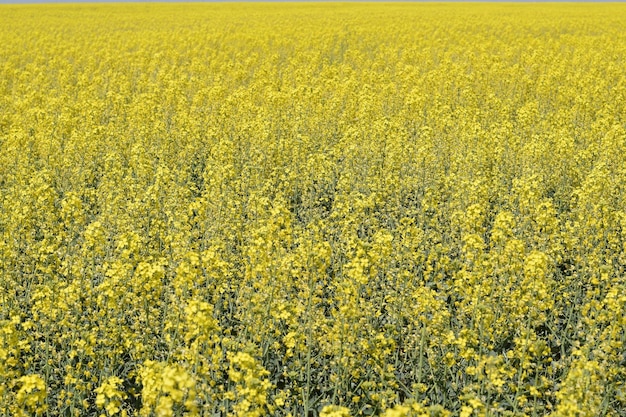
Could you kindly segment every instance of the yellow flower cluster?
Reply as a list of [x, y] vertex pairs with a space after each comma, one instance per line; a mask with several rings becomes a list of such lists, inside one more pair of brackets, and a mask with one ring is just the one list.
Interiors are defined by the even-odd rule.
[[12, 410], [16, 416], [41, 415], [46, 411], [47, 407], [45, 404], [46, 392], [46, 385], [44, 379], [38, 375], [31, 374], [22, 376], [17, 380], [20, 387], [14, 397], [19, 408]]
[[0, 416], [278, 416], [420, 416], [626, 416], [626, 116], [626, 6], [618, 4], [220, 4], [145, 4], [87, 5], [0, 5]]
[[122, 417], [127, 415], [126, 410], [121, 410], [120, 408], [122, 401], [127, 398], [127, 394], [119, 390], [120, 385], [124, 382], [120, 377], [113, 376], [106, 379], [99, 387], [95, 389], [96, 397], [95, 403], [98, 408], [105, 408], [107, 416], [115, 415], [121, 412]]
[[198, 415], [197, 408], [195, 401], [195, 384], [192, 378], [185, 369], [175, 365], [168, 365], [161, 362], [146, 361], [142, 366], [139, 372], [142, 389], [141, 393], [142, 405], [139, 415], [143, 417], [151, 416], [153, 412], [158, 417], [170, 417], [175, 415], [175, 407], [186, 410], [185, 416], [194, 416]]

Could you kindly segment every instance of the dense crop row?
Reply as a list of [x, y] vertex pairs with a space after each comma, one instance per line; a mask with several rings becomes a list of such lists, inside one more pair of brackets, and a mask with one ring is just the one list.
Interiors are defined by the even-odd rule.
[[0, 6], [0, 416], [91, 416], [264, 416], [573, 416], [626, 415], [626, 31], [626, 7], [619, 5], [490, 5], [372, 4], [152, 5]]

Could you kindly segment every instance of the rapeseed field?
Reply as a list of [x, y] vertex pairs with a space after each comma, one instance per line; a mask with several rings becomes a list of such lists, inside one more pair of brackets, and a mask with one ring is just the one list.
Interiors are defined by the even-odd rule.
[[0, 416], [248, 416], [335, 417], [360, 416], [626, 416], [626, 6], [618, 4], [301, 4], [157, 4], [0, 6]]

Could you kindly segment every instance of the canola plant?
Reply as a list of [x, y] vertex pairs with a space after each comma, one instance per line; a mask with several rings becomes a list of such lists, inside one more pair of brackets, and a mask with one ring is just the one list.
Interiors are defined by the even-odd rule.
[[339, 417], [356, 416], [622, 416], [626, 414], [626, 31], [626, 6], [618, 4], [141, 4], [0, 6], [0, 416], [304, 416]]

